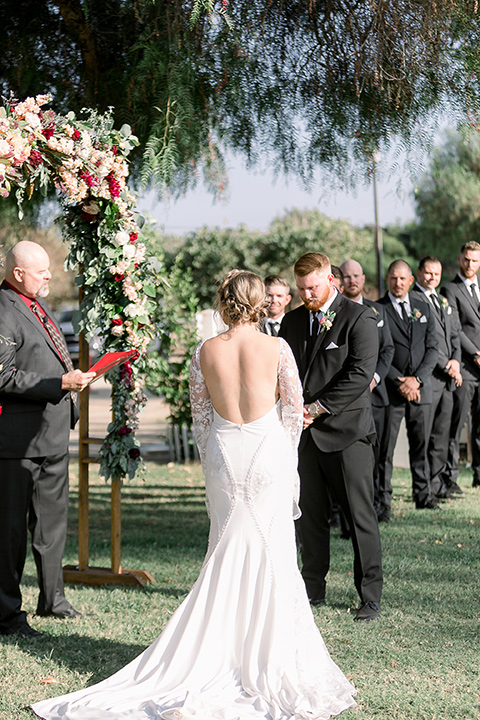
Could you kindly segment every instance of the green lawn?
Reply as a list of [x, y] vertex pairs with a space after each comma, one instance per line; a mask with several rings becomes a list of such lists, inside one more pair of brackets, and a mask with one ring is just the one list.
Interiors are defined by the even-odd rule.
[[[352, 579], [352, 545], [333, 532], [332, 565], [328, 584], [326, 608], [315, 610], [315, 617], [331, 655], [358, 689], [358, 707], [343, 714], [344, 720], [475, 720], [480, 717], [480, 490], [471, 489], [470, 473], [464, 471], [460, 480], [466, 495], [442, 505], [440, 511], [416, 511], [409, 500], [410, 477], [407, 471], [396, 471], [394, 481], [394, 521], [381, 526], [385, 580], [381, 619], [371, 624], [353, 623], [351, 609], [358, 603]], [[74, 606], [87, 615], [68, 621], [28, 617], [34, 627], [46, 633], [47, 638], [32, 641], [0, 638], [0, 720], [20, 720], [33, 717], [27, 706], [35, 700], [71, 691], [101, 680], [135, 657], [154, 639], [195, 581], [206, 549], [208, 526], [203, 499], [203, 480], [199, 466], [160, 466], [150, 463], [144, 479], [126, 483], [123, 492], [123, 522], [122, 567], [150, 571], [156, 583], [145, 589], [69, 586], [66, 594]], [[91, 565], [110, 566], [109, 488], [97, 481], [93, 471], [91, 487]], [[65, 563], [76, 564], [76, 466], [72, 466], [71, 520]], [[23, 582], [24, 606], [30, 614], [35, 610], [37, 592], [33, 560], [29, 555]]]

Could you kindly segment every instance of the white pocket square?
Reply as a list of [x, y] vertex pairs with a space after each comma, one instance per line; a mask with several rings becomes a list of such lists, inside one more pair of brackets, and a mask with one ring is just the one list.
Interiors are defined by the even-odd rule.
[[427, 321], [427, 320], [426, 316], [422, 316], [420, 319], [420, 323], [426, 323]]
[[332, 342], [324, 349], [327, 350], [336, 349], [339, 347], [333, 342]]
[[383, 319], [381, 320], [377, 323], [377, 327], [382, 328], [384, 325], [384, 321]]

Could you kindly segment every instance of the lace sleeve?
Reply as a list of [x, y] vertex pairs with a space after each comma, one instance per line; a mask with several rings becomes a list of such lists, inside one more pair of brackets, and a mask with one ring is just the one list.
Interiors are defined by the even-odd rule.
[[281, 338], [280, 353], [278, 374], [278, 378], [281, 407], [281, 413], [282, 423], [290, 438], [295, 451], [298, 445], [303, 427], [303, 393], [301, 384], [295, 359], [288, 343]]
[[210, 397], [202, 372], [200, 362], [200, 352], [203, 342], [196, 347], [190, 367], [190, 396], [194, 434], [202, 465], [204, 465], [206, 446], [213, 418], [213, 409]]

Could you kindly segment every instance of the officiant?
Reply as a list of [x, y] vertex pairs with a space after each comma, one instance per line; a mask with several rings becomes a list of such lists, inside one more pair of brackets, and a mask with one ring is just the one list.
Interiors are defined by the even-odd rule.
[[36, 615], [70, 618], [81, 614], [65, 599], [63, 582], [62, 559], [66, 538], [68, 503], [68, 454], [69, 432], [77, 420], [78, 393], [93, 379], [96, 373], [74, 370], [63, 336], [50, 309], [44, 301], [48, 294], [51, 277], [48, 254], [39, 244], [22, 240], [7, 253], [5, 261], [5, 278], [0, 288], [0, 602], [0, 634], [34, 638], [42, 635], [29, 625], [22, 603], [20, 585], [26, 556], [27, 524], [30, 531], [40, 593], [36, 611]]
[[377, 517], [373, 504], [373, 445], [376, 436], [371, 408], [370, 385], [375, 372], [378, 350], [378, 335], [376, 319], [372, 309], [354, 303], [339, 293], [335, 286], [329, 258], [321, 253], [306, 253], [295, 264], [294, 271], [297, 288], [304, 305], [285, 315], [279, 335], [287, 340], [293, 350], [304, 389], [304, 429], [299, 447], [300, 505], [302, 516], [298, 521], [302, 559], [302, 572], [310, 602], [314, 605], [325, 604], [326, 578], [330, 564], [330, 496], [336, 497], [349, 523], [354, 552], [354, 582], [362, 604], [353, 618], [358, 621], [371, 621], [379, 617], [382, 585], [381, 549]]

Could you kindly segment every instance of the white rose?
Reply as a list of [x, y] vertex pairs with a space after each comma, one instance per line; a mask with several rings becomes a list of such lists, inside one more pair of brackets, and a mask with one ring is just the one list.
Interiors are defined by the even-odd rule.
[[124, 329], [123, 325], [119, 325], [117, 326], [113, 326], [111, 329], [111, 334], [115, 335], [113, 336], [121, 337], [124, 333]]
[[129, 233], [128, 233], [124, 231], [120, 231], [116, 233], [114, 240], [115, 244], [120, 247], [125, 245], [130, 242], [129, 241]]
[[129, 243], [128, 245], [124, 245], [123, 250], [123, 254], [124, 258], [131, 259], [135, 256], [136, 250], [135, 246]]
[[31, 112], [27, 112], [25, 115], [25, 120], [31, 128], [36, 128], [40, 126], [41, 124], [40, 118], [36, 114]]
[[142, 314], [143, 312], [143, 308], [140, 304], [131, 303], [125, 307], [124, 310], [124, 314], [127, 316], [132, 318]]

